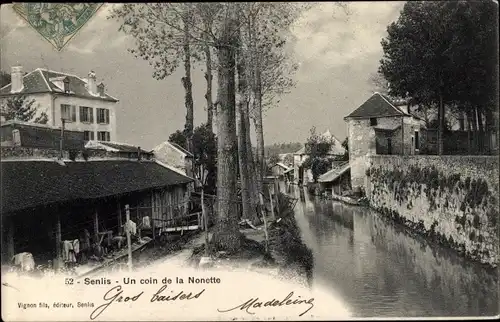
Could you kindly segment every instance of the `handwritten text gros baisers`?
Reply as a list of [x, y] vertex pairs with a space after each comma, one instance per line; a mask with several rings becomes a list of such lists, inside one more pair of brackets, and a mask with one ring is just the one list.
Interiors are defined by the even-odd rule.
[[[150, 303], [156, 303], [182, 301], [189, 301], [201, 298], [206, 292], [205, 288], [190, 292], [185, 292], [184, 290], [176, 291], [170, 291], [170, 295], [167, 295], [168, 284], [172, 284], [173, 280], [169, 278], [163, 278], [161, 282], [163, 285], [155, 292], [151, 295], [144, 295], [145, 291], [130, 295], [126, 293], [122, 285], [115, 286], [108, 290], [103, 296], [104, 303], [93, 310], [90, 315], [90, 319], [94, 320], [104, 312], [114, 303], [125, 303], [136, 302], [143, 298], [148, 298]], [[290, 292], [287, 296], [280, 297], [280, 299], [261, 300], [257, 297], [247, 300], [240, 304], [236, 305], [226, 304], [230, 308], [217, 309], [218, 312], [230, 312], [239, 309], [249, 314], [255, 314], [254, 310], [259, 308], [288, 306], [293, 305], [307, 305], [307, 309], [298, 315], [302, 316], [314, 307], [314, 298], [304, 299], [299, 296], [294, 296], [294, 292]], [[220, 283], [220, 279], [216, 278], [204, 279], [197, 279], [189, 277], [187, 283]], [[141, 284], [157, 284], [157, 281], [151, 280], [140, 280]], [[124, 279], [124, 284], [136, 284], [132, 279]], [[88, 285], [93, 284], [91, 278], [83, 282]], [[182, 284], [182, 279], [176, 278], [176, 282]], [[109, 284], [99, 282], [95, 284]]]

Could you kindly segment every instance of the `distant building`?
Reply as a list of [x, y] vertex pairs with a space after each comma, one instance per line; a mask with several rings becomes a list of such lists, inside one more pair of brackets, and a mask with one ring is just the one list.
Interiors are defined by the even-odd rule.
[[153, 152], [157, 160], [174, 167], [182, 171], [186, 176], [193, 177], [194, 158], [193, 154], [180, 146], [178, 144], [166, 141], [153, 148]]
[[341, 195], [345, 192], [351, 190], [350, 171], [349, 161], [339, 161], [341, 162], [336, 162], [331, 170], [319, 176], [318, 181], [321, 185], [323, 189], [335, 195]]
[[291, 170], [291, 168], [284, 164], [280, 162], [277, 163], [271, 167], [271, 172], [273, 176], [279, 178], [283, 177], [286, 172], [290, 170]]
[[[294, 182], [297, 183], [307, 184], [313, 180], [312, 172], [308, 169], [302, 167], [302, 163], [307, 159], [308, 155], [306, 151], [306, 146], [294, 153], [294, 165], [293, 163], [294, 171]], [[333, 158], [339, 156], [343, 155], [346, 151], [342, 145], [341, 141], [336, 138], [328, 129], [326, 132], [321, 135], [325, 138], [332, 140], [333, 143], [330, 150], [328, 156]]]
[[11, 70], [11, 83], [0, 89], [0, 100], [6, 100], [11, 96], [23, 95], [30, 100], [34, 98], [38, 116], [44, 111], [48, 117], [48, 125], [55, 127], [61, 127], [61, 119], [65, 119], [65, 130], [82, 131], [86, 140], [117, 141], [116, 120], [116, 114], [115, 107], [118, 100], [107, 93], [102, 82], [97, 84], [96, 74], [92, 72], [88, 73], [88, 78], [81, 78], [75, 75], [38, 68], [24, 75], [21, 66], [13, 66]]
[[425, 122], [417, 116], [413, 115], [404, 102], [393, 102], [387, 97], [379, 93], [374, 93], [370, 98], [350, 114], [344, 118], [348, 125], [349, 158], [351, 177], [351, 182], [353, 189], [365, 187], [366, 173], [367, 164], [368, 160], [367, 156], [377, 154], [402, 154], [407, 155], [418, 154], [420, 149], [425, 143], [425, 126]]

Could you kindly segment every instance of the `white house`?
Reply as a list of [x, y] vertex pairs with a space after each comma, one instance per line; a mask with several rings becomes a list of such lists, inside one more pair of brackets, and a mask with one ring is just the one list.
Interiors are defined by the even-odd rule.
[[277, 177], [281, 177], [284, 176], [285, 172], [290, 170], [291, 168], [284, 164], [280, 162], [277, 163], [271, 167], [271, 171], [273, 176]]
[[96, 74], [92, 71], [88, 74], [88, 78], [81, 78], [75, 75], [38, 68], [24, 75], [21, 66], [13, 66], [11, 70], [11, 83], [0, 89], [0, 99], [4, 101], [15, 95], [24, 95], [29, 100], [34, 99], [37, 107], [37, 116], [44, 112], [48, 115], [48, 125], [55, 127], [61, 127], [61, 119], [65, 119], [65, 129], [76, 131], [83, 131], [86, 140], [117, 141], [116, 122], [116, 114], [115, 107], [118, 100], [105, 92], [105, 85], [101, 82], [97, 84]]
[[183, 148], [177, 144], [171, 142], [165, 141], [154, 148], [153, 151], [156, 160], [180, 170], [189, 177], [193, 177], [193, 154]]
[[[313, 180], [312, 172], [308, 169], [302, 168], [302, 163], [307, 159], [308, 155], [304, 146], [298, 151], [294, 153], [294, 182], [299, 184], [299, 180], [302, 184], [306, 184]], [[322, 134], [323, 138], [330, 140], [333, 142], [328, 156], [333, 157], [343, 155], [346, 151], [344, 147], [342, 146], [342, 142], [335, 137], [329, 130], [328, 130]]]

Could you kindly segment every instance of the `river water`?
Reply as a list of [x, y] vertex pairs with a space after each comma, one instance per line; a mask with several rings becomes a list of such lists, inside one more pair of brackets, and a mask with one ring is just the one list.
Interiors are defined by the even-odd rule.
[[424, 240], [410, 236], [399, 226], [389, 222], [376, 212], [363, 207], [357, 207], [309, 195], [304, 189], [294, 186], [282, 187], [290, 194], [299, 199], [294, 209], [296, 219], [302, 233], [303, 242], [313, 251], [314, 260], [313, 277], [313, 287], [318, 287], [340, 299], [352, 313], [354, 317], [439, 317], [488, 316], [497, 315], [499, 306], [498, 289], [498, 272], [459, 257], [450, 250], [435, 245], [431, 245]]

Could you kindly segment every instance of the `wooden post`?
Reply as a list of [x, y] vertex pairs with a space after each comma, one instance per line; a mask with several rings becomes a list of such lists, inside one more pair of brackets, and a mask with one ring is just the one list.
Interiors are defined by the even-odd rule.
[[154, 220], [155, 214], [157, 210], [156, 206], [155, 197], [155, 193], [153, 190], [151, 193], [151, 215], [150, 222], [152, 233], [152, 237], [154, 242], [155, 241], [155, 237]]
[[402, 143], [401, 147], [402, 147], [401, 155], [405, 155], [405, 149], [404, 136], [404, 132], [405, 128], [404, 127], [404, 116], [402, 116], [401, 119], [401, 129], [402, 133], [401, 135]]
[[97, 245], [98, 245], [99, 241], [99, 235], [98, 218], [98, 211], [96, 210], [94, 214], [94, 244]]
[[136, 217], [137, 222], [136, 224], [138, 236], [139, 240], [141, 240], [141, 233], [142, 221], [139, 214], [139, 203], [137, 203], [136, 210]]
[[268, 252], [268, 234], [267, 225], [267, 221], [264, 203], [263, 194], [261, 193], [259, 193], [259, 197], [261, 206], [261, 209], [263, 217], [264, 228], [265, 236], [265, 251]]
[[152, 231], [153, 241], [155, 240], [155, 228], [153, 215], [150, 220], [151, 227]]
[[271, 209], [272, 219], [275, 220], [276, 220], [276, 219], [274, 211], [273, 198], [270, 188], [269, 190], [270, 203]]
[[122, 235], [123, 231], [123, 226], [122, 217], [120, 201], [117, 202], [118, 218], [118, 234], [121, 235]]
[[126, 232], [127, 241], [128, 259], [128, 266], [130, 272], [132, 269], [132, 249], [130, 232], [129, 228], [130, 214], [129, 205], [127, 204], [125, 205], [126, 219], [126, 224], [127, 226], [125, 230]]
[[203, 222], [205, 233], [205, 255], [208, 256], [209, 234], [208, 236], [208, 221], [207, 214], [205, 209], [204, 200], [204, 190], [202, 186], [201, 196], [201, 200], [202, 214]]
[[62, 248], [62, 235], [61, 228], [60, 215], [58, 214], [56, 218], [56, 236], [55, 234], [56, 242], [56, 270], [60, 269], [62, 265], [62, 260], [61, 256]]
[[[279, 193], [280, 189], [279, 186], [279, 182], [276, 178], [274, 182], [275, 186], [275, 199], [276, 207], [278, 211], [278, 213], [280, 209], [279, 200]], [[279, 212], [278, 214], [279, 216]]]

